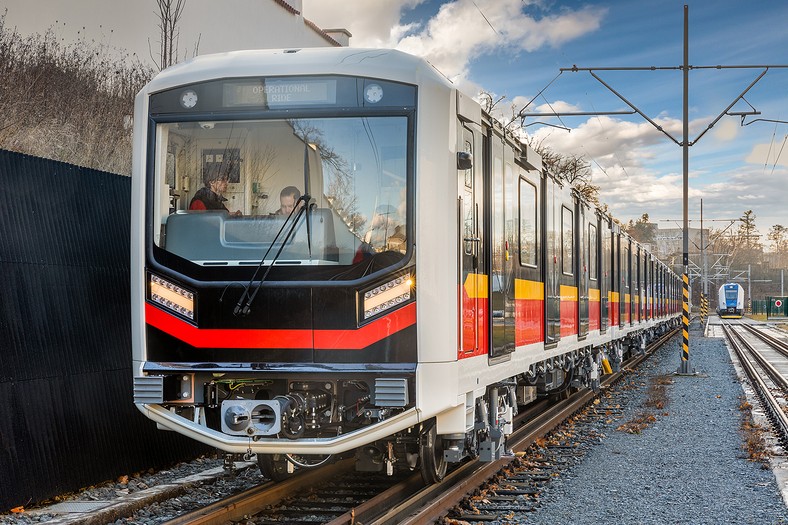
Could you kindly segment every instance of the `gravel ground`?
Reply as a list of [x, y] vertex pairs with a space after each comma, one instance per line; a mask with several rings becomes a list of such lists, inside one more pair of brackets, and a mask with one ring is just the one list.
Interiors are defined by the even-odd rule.
[[[690, 335], [690, 362], [698, 374], [694, 376], [674, 376], [667, 390], [669, 404], [657, 414], [657, 421], [637, 435], [611, 429], [605, 430], [606, 437], [590, 451], [584, 460], [553, 482], [543, 491], [540, 509], [519, 521], [531, 524], [588, 524], [592, 523], [643, 524], [773, 524], [788, 523], [788, 512], [774, 474], [766, 463], [748, 460], [741, 431], [742, 414], [739, 409], [744, 393], [723, 339], [704, 338], [699, 328], [693, 325]], [[662, 348], [638, 374], [645, 384], [649, 377], [675, 373], [680, 363], [680, 335]], [[644, 388], [624, 394], [625, 420], [643, 410]]]
[[[645, 524], [713, 524], [730, 523], [753, 524], [788, 524], [788, 512], [773, 472], [764, 463], [748, 461], [740, 428], [742, 415], [739, 409], [744, 393], [723, 339], [703, 338], [698, 326], [692, 326], [690, 340], [691, 363], [699, 375], [688, 377], [671, 377], [673, 383], [667, 386], [668, 405], [654, 413], [658, 419], [636, 435], [615, 429], [643, 412], [648, 385], [652, 378], [664, 375], [672, 376], [679, 366], [681, 338], [676, 337], [627, 380], [616, 396], [624, 412], [622, 417], [601, 425], [597, 432], [601, 436], [577, 463], [542, 490], [541, 504], [536, 512], [513, 517], [505, 523], [556, 524], [628, 523]], [[262, 481], [259, 470], [254, 466], [231, 475], [220, 474], [208, 480], [189, 484], [177, 498], [154, 504], [136, 513], [132, 519], [118, 519], [116, 524], [153, 525], [224, 496], [242, 491]], [[177, 483], [187, 477], [222, 467], [222, 457], [217, 455], [181, 464], [164, 471], [137, 474], [84, 490], [60, 501], [114, 500], [164, 484]], [[64, 518], [41, 507], [22, 514], [0, 514], [0, 525], [40, 523]]]
[[[152, 525], [162, 523], [182, 514], [257, 485], [265, 481], [256, 464], [245, 463], [233, 472], [223, 470], [223, 456], [217, 454], [198, 458], [192, 461], [180, 463], [166, 470], [137, 473], [81, 490], [77, 493], [65, 495], [52, 502], [28, 509], [23, 513], [12, 513], [0, 514], [0, 525], [19, 525], [56, 521], [60, 523], [81, 523], [81, 515], [56, 512], [59, 507], [87, 502], [111, 502], [124, 506], [135, 505], [134, 498], [165, 487], [172, 487], [168, 494], [175, 494], [174, 498], [163, 499], [154, 493], [144, 499], [152, 501], [147, 507], [133, 513], [132, 517], [114, 520], [118, 525]], [[195, 476], [203, 480], [194, 480]]]

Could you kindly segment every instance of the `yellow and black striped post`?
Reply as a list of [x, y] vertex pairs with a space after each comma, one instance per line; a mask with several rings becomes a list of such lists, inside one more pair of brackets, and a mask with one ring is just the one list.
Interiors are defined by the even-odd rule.
[[694, 375], [694, 369], [690, 366], [689, 347], [689, 325], [690, 321], [689, 312], [689, 278], [685, 265], [685, 270], [683, 274], [683, 315], [682, 319], [683, 325], [683, 340], [681, 362], [679, 369], [677, 370], [677, 374], [682, 375]]
[[708, 298], [701, 292], [700, 301], [700, 318], [701, 324], [705, 323], [708, 313], [708, 309], [709, 303]]

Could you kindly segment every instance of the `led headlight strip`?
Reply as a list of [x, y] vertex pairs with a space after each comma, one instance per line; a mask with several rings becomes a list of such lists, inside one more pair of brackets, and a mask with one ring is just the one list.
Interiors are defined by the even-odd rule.
[[150, 289], [150, 299], [170, 310], [186, 317], [192, 320], [194, 319], [194, 296], [193, 292], [189, 291], [155, 275], [150, 275], [149, 281]]
[[411, 298], [411, 292], [413, 284], [413, 278], [409, 275], [403, 275], [393, 280], [365, 292], [363, 298], [364, 319], [367, 319], [407, 301]]

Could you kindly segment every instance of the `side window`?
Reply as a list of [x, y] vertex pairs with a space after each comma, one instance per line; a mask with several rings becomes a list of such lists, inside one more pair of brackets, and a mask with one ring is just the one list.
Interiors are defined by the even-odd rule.
[[562, 207], [562, 241], [561, 245], [562, 249], [562, 272], [568, 275], [572, 275], [574, 266], [573, 261], [573, 211], [563, 206]]
[[629, 273], [630, 265], [630, 255], [629, 248], [625, 247], [623, 251], [622, 267], [621, 271], [622, 281], [625, 287], [630, 285], [630, 277]]
[[597, 279], [597, 245], [598, 241], [597, 236], [597, 229], [595, 225], [589, 223], [588, 240], [589, 238], [588, 245], [589, 254], [588, 258], [589, 264], [589, 275], [591, 280], [596, 281]]
[[[464, 201], [463, 208], [464, 218], [463, 216], [464, 236], [464, 253], [467, 255], [472, 255], [474, 246], [473, 245], [476, 236], [474, 216], [473, 187], [473, 167], [464, 171], [464, 181], [465, 191], [463, 197]], [[464, 151], [473, 154], [473, 148], [471, 142], [467, 140], [464, 143]]]
[[520, 226], [519, 230], [520, 264], [522, 265], [537, 266], [538, 233], [537, 200], [537, 192], [536, 187], [521, 177], [519, 190], [520, 195], [519, 210]]

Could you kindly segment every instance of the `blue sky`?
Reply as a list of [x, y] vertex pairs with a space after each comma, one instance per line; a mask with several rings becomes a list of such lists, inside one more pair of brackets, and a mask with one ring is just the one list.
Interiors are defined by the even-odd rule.
[[[738, 0], [620, 0], [580, 2], [551, 0], [302, 0], [304, 16], [324, 28], [346, 27], [352, 34], [351, 47], [395, 47], [426, 58], [471, 96], [482, 90], [507, 98], [498, 106], [504, 116], [511, 115], [548, 85], [565, 67], [679, 67], [683, 61], [683, 5], [689, 5], [690, 65], [788, 65], [788, 2], [769, 0], [755, 2]], [[682, 150], [640, 116], [605, 115], [547, 120], [571, 128], [571, 132], [534, 124], [525, 128], [528, 136], [566, 154], [583, 155], [593, 169], [593, 182], [601, 187], [601, 197], [615, 217], [624, 222], [646, 213], [662, 227], [673, 227], [682, 219]], [[788, 226], [788, 146], [788, 125], [760, 121], [741, 127], [739, 118], [725, 116], [690, 149], [689, 213], [693, 226], [699, 226], [700, 198], [703, 202], [705, 220], [733, 219], [752, 209], [763, 236], [774, 223]], [[69, 32], [86, 25], [81, 34], [148, 56], [148, 40], [156, 41], [154, 0], [5, 0], [7, 26], [17, 27], [21, 33], [42, 32], [59, 20], [58, 33], [68, 40]], [[599, 76], [678, 140], [682, 140], [682, 72], [673, 71], [598, 71]], [[759, 69], [693, 70], [690, 74], [690, 138], [692, 142], [763, 71]], [[586, 72], [562, 73], [529, 108], [538, 111], [621, 111], [629, 108]], [[757, 118], [788, 121], [788, 69], [772, 69], [744, 96], [761, 114]], [[234, 27], [217, 27], [206, 14], [202, 33], [232, 32]], [[236, 0], [238, 5], [254, 3], [258, 11], [265, 0]], [[739, 102], [731, 111], [749, 110], [747, 103]], [[206, 4], [192, 0], [193, 11]]]
[[[788, 65], [788, 30], [788, 3], [772, 1], [593, 1], [587, 2], [508, 0], [404, 1], [387, 3], [386, 12], [375, 8], [376, 2], [362, 10], [378, 11], [374, 21], [365, 13], [357, 14], [363, 25], [353, 25], [347, 4], [358, 10], [361, 3], [336, 0], [304, 0], [304, 14], [323, 27], [345, 26], [353, 33], [352, 46], [392, 46], [424, 56], [471, 95], [481, 89], [507, 98], [500, 106], [509, 115], [511, 102], [518, 109], [550, 84], [530, 107], [535, 111], [622, 111], [630, 108], [587, 72], [563, 73], [552, 83], [562, 67], [677, 67], [683, 64], [684, 4], [689, 6], [689, 65]], [[601, 186], [601, 196], [618, 219], [625, 222], [646, 213], [662, 227], [673, 227], [682, 220], [682, 148], [638, 115], [526, 119], [526, 123], [544, 121], [572, 128], [571, 132], [532, 124], [526, 133], [563, 153], [584, 155], [593, 168], [595, 183]], [[689, 213], [693, 226], [699, 226], [701, 198], [706, 221], [738, 218], [752, 208], [763, 236], [773, 224], [788, 225], [788, 148], [782, 153], [788, 126], [760, 121], [741, 127], [739, 117], [725, 116], [690, 148]], [[681, 143], [683, 78], [680, 69], [660, 71], [597, 71], [601, 78]], [[690, 72], [689, 107], [690, 143], [764, 71], [757, 69], [695, 69]], [[788, 119], [788, 70], [772, 69], [744, 96], [762, 115], [747, 118]], [[753, 110], [741, 100], [730, 111]], [[723, 227], [725, 223], [708, 221], [704, 226]], [[399, 11], [392, 14], [391, 4], [399, 4]]]

